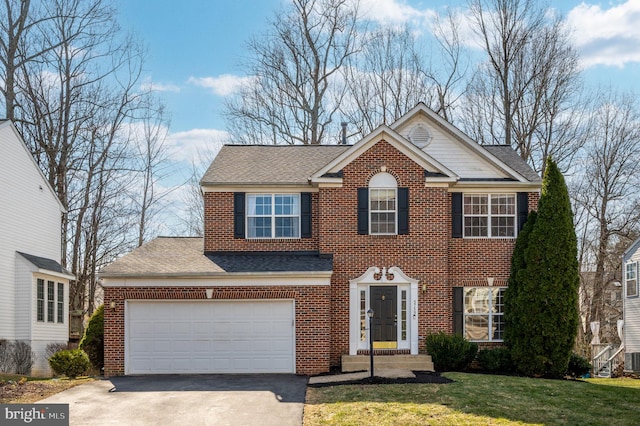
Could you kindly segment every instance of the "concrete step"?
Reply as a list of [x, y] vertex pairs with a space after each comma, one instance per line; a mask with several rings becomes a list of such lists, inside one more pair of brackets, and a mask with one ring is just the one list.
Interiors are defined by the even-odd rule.
[[[400, 370], [423, 371], [435, 371], [430, 355], [374, 355], [374, 370]], [[368, 371], [370, 366], [370, 359], [368, 355], [342, 355], [342, 372]]]

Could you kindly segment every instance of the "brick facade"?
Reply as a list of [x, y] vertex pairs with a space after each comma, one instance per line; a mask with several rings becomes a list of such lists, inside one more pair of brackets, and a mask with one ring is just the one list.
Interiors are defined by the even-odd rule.
[[[421, 346], [424, 337], [431, 332], [439, 331], [452, 332], [452, 286], [487, 285], [486, 277], [494, 277], [494, 285], [506, 285], [515, 239], [464, 239], [451, 237], [451, 195], [445, 186], [427, 187], [424, 182], [424, 169], [385, 141], [381, 141], [343, 169], [343, 186], [338, 188], [321, 188], [319, 193], [313, 193], [313, 238], [292, 240], [250, 240], [233, 238], [233, 192], [205, 192], [205, 249], [214, 251], [315, 250], [333, 255], [334, 271], [331, 282], [330, 361], [331, 366], [339, 365], [341, 355], [349, 353], [349, 280], [359, 276], [371, 266], [384, 267], [398, 266], [409, 276], [420, 281], [419, 302], [419, 339]], [[367, 187], [370, 178], [383, 169], [395, 177], [399, 187], [409, 187], [410, 231], [409, 235], [377, 236], [357, 234], [357, 188]], [[530, 207], [537, 205], [537, 193], [530, 193]], [[422, 284], [426, 284], [426, 290], [422, 292]]]
[[[330, 286], [214, 287], [214, 299], [295, 299], [296, 337], [296, 373], [301, 374], [318, 374], [340, 364], [341, 356], [349, 353], [350, 280], [360, 277], [369, 267], [399, 267], [409, 277], [418, 280], [418, 331], [419, 351], [424, 353], [424, 337], [429, 333], [442, 330], [448, 333], [453, 331], [453, 287], [487, 285], [487, 278], [493, 277], [495, 286], [505, 286], [509, 275], [511, 254], [515, 243], [514, 238], [452, 238], [452, 197], [448, 184], [425, 185], [425, 169], [385, 140], [380, 140], [343, 168], [341, 187], [309, 187], [312, 197], [312, 237], [297, 239], [251, 240], [234, 237], [234, 192], [204, 192], [205, 216], [204, 252], [311, 251], [333, 255], [333, 273]], [[395, 177], [399, 187], [409, 188], [409, 234], [388, 236], [359, 235], [357, 231], [357, 189], [367, 187], [371, 177], [384, 170]], [[206, 299], [205, 287], [147, 287], [143, 288], [107, 287], [105, 291], [105, 375], [124, 375], [124, 304], [126, 300], [157, 299]], [[528, 196], [529, 210], [536, 208], [539, 194], [533, 189]], [[111, 301], [117, 302], [114, 310], [108, 309]]]
[[[212, 299], [225, 300], [258, 300], [273, 299], [295, 300], [296, 342], [296, 370], [298, 374], [312, 375], [326, 372], [329, 361], [329, 339], [330, 333], [329, 286], [266, 286], [264, 287], [213, 287]], [[105, 376], [124, 375], [125, 351], [125, 301], [138, 300], [207, 300], [206, 289], [212, 287], [148, 287], [140, 288], [118, 287], [107, 287], [104, 294], [105, 306], [105, 359], [104, 372]], [[110, 308], [111, 302], [115, 302], [115, 309]]]

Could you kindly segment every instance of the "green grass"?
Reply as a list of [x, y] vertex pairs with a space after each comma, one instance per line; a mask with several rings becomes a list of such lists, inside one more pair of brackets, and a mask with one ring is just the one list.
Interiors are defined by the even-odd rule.
[[304, 426], [323, 425], [506, 425], [526, 424], [593, 425], [636, 425], [640, 423], [640, 380], [624, 379], [591, 379], [587, 381], [550, 380], [505, 376], [457, 373], [445, 373], [456, 382], [448, 384], [352, 385], [308, 389], [304, 418]]

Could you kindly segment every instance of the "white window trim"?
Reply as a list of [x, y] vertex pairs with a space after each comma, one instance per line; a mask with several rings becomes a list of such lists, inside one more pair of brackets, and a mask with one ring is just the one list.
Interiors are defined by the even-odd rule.
[[[491, 333], [494, 317], [495, 316], [502, 316], [504, 319], [504, 311], [500, 313], [493, 312], [493, 291], [496, 290], [506, 289], [506, 287], [490, 287], [477, 286], [473, 287], [464, 287], [463, 292], [463, 336], [473, 342], [504, 342], [504, 339], [493, 339], [493, 333]], [[471, 289], [475, 289], [478, 288], [489, 289], [490, 293], [489, 302], [490, 304], [488, 312], [474, 313], [468, 313], [465, 305], [466, 297], [466, 290]], [[467, 337], [466, 322], [466, 318], [469, 316], [488, 316], [487, 334], [489, 338], [487, 339], [470, 339]]]
[[[397, 235], [398, 223], [398, 193], [397, 188], [369, 188], [369, 235]], [[379, 190], [387, 191], [391, 189], [394, 191], [395, 208], [392, 210], [375, 210], [371, 208], [372, 201], [371, 192]], [[376, 213], [394, 213], [394, 232], [373, 232], [372, 228], [373, 224], [372, 216]]]
[[[59, 281], [50, 276], [46, 275], [36, 276], [34, 280], [35, 284], [35, 322], [39, 324], [66, 324], [67, 310], [67, 304], [65, 295], [68, 291], [64, 288], [68, 285], [63, 281]], [[53, 305], [50, 310], [49, 299], [49, 283], [53, 283]], [[43, 285], [43, 299], [38, 299], [38, 281], [42, 281]], [[42, 301], [43, 309], [42, 311], [43, 315], [43, 320], [38, 319], [38, 301]], [[62, 321], [59, 321], [59, 305], [62, 304]], [[51, 310], [53, 321], [49, 321], [49, 313]], [[59, 292], [60, 285], [62, 285], [62, 296]], [[60, 295], [63, 298], [60, 300]]]
[[[373, 176], [369, 182], [368, 195], [368, 221], [369, 227], [368, 231], [369, 235], [398, 235], [398, 197], [397, 182], [394, 176], [386, 172], [380, 172]], [[395, 201], [393, 210], [376, 210], [372, 208], [372, 191], [376, 191], [381, 190], [385, 191], [392, 190], [394, 191], [394, 199]], [[394, 213], [394, 228], [393, 232], [372, 232], [373, 223], [372, 216], [376, 213]]]
[[[36, 281], [36, 322], [42, 323], [46, 323], [46, 295], [45, 297], [46, 289], [46, 280], [43, 278], [37, 278]], [[38, 311], [38, 306], [41, 301], [42, 305], [42, 319], [39, 318]], [[38, 293], [39, 289], [38, 288], [41, 282], [42, 286], [42, 298], [39, 297]]]
[[410, 354], [415, 355], [419, 353], [418, 321], [418, 285], [419, 281], [406, 276], [399, 267], [389, 267], [389, 272], [395, 278], [388, 280], [384, 274], [378, 276], [381, 271], [376, 267], [370, 267], [364, 274], [357, 278], [349, 280], [350, 296], [350, 310], [349, 355], [357, 355], [358, 349], [369, 349], [369, 337], [367, 329], [367, 342], [362, 342], [360, 338], [361, 334], [361, 324], [360, 297], [361, 291], [366, 291], [366, 311], [370, 306], [369, 290], [371, 286], [382, 285], [396, 285], [398, 289], [398, 316], [401, 311], [401, 300], [400, 295], [402, 290], [407, 290], [407, 335], [406, 340], [401, 340], [401, 322], [398, 321], [398, 349], [410, 349]]
[[[462, 222], [463, 238], [472, 239], [484, 238], [501, 239], [515, 239], [517, 236], [517, 222], [518, 218], [517, 193], [482, 193], [463, 193], [462, 197], [463, 199], [462, 204]], [[465, 198], [467, 195], [472, 196], [487, 196], [487, 215], [469, 215], [465, 214]], [[511, 196], [514, 200], [514, 212], [512, 215], [504, 214], [500, 214], [492, 215], [491, 211], [492, 195]], [[481, 236], [472, 236], [466, 235], [465, 217], [487, 217], [487, 235]], [[492, 236], [492, 217], [513, 217], [513, 236]]]
[[[625, 294], [625, 298], [639, 298], [638, 277], [638, 262], [627, 262], [625, 265], [625, 288], [624, 290]], [[635, 276], [634, 281], [635, 279], [635, 293], [630, 295], [628, 290], [629, 286], [629, 281], [632, 281], [629, 277], [629, 267], [633, 267], [633, 272]]]
[[[301, 198], [300, 193], [251, 193], [246, 194], [245, 207], [246, 214], [245, 215], [245, 227], [247, 235], [246, 239], [255, 240], [262, 240], [287, 239], [292, 240], [301, 238]], [[297, 199], [298, 215], [276, 215], [275, 210], [275, 200], [276, 196], [295, 196]], [[271, 229], [271, 236], [267, 237], [257, 237], [259, 236], [252, 237], [248, 236], [250, 228], [249, 223], [249, 218], [259, 218], [262, 217], [270, 217]], [[271, 215], [249, 215], [249, 198], [253, 196], [271, 196]], [[276, 218], [282, 218], [284, 217], [290, 217], [297, 218], [298, 226], [297, 225], [298, 234], [297, 236], [289, 237], [280, 237], [276, 236]]]

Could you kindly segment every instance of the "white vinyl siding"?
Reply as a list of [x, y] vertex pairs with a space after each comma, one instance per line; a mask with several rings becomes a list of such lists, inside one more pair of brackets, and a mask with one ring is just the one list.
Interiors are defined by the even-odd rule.
[[0, 335], [3, 339], [14, 340], [19, 336], [23, 340], [29, 340], [36, 319], [35, 304], [35, 281], [25, 266], [23, 271], [18, 270], [18, 265], [21, 260], [18, 251], [59, 261], [61, 242], [60, 227], [61, 207], [30, 154], [9, 123], [0, 123], [0, 145], [2, 149], [0, 162], [0, 200], [11, 200], [3, 203], [0, 215]]
[[429, 143], [423, 150], [429, 155], [462, 178], [481, 179], [498, 179], [508, 177], [505, 173], [500, 171], [489, 162], [478, 155], [474, 154], [466, 147], [448, 133], [442, 130], [437, 126], [425, 122], [423, 118], [419, 117], [402, 124], [402, 128], [396, 129], [403, 137], [408, 137], [415, 126], [420, 124], [426, 127], [432, 138]]
[[[638, 264], [640, 260], [640, 245], [637, 245], [638, 248], [633, 252], [627, 254], [623, 261], [624, 274], [623, 278], [624, 284], [623, 302], [624, 306], [623, 310], [624, 322], [624, 344], [626, 353], [635, 353], [640, 352], [640, 297], [635, 296], [627, 297], [627, 286], [633, 286], [635, 280], [636, 290], [638, 284], [637, 280]], [[628, 283], [630, 269], [634, 272], [635, 278]], [[627, 265], [635, 265], [631, 267]]]

